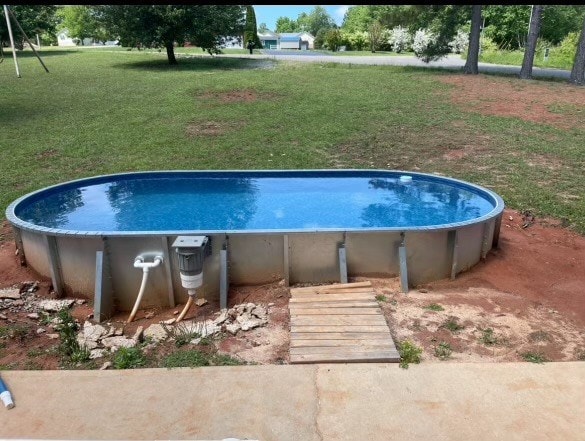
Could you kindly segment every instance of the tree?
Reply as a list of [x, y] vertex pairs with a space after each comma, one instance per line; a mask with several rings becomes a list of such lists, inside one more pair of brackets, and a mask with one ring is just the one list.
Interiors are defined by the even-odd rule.
[[80, 40], [80, 41], [83, 46], [83, 41], [87, 38], [94, 38], [99, 33], [100, 25], [99, 21], [96, 19], [92, 6], [77, 5], [75, 6], [64, 6], [57, 11], [57, 15], [61, 20], [59, 25], [59, 29], [66, 29], [70, 37]]
[[98, 7], [100, 18], [108, 31], [119, 37], [123, 45], [140, 46], [166, 49], [169, 64], [178, 64], [174, 52], [174, 44], [181, 45], [189, 42], [206, 50], [211, 54], [220, 52], [220, 47], [224, 44], [227, 37], [233, 37], [243, 34], [245, 17], [245, 7], [238, 5], [103, 5]]
[[344, 31], [350, 33], [362, 32], [366, 31], [373, 20], [371, 6], [359, 5], [349, 7], [344, 16], [344, 18], [341, 26]]
[[417, 5], [416, 8], [426, 8], [418, 14], [417, 19], [419, 23], [429, 23], [428, 30], [433, 37], [427, 41], [426, 47], [419, 52], [414, 53], [426, 63], [440, 59], [451, 52], [451, 48], [450, 44], [460, 27], [468, 20], [471, 9], [467, 6], [455, 5], [439, 5], [423, 6]]
[[469, 42], [467, 58], [463, 71], [466, 74], [478, 74], [478, 67], [480, 43], [480, 39], [482, 15], [482, 5], [473, 5], [472, 7], [471, 28], [469, 36]]
[[262, 49], [262, 44], [258, 36], [258, 31], [256, 22], [256, 18], [254, 8], [249, 5], [246, 8], [246, 21], [244, 35], [244, 44], [246, 44], [251, 40], [254, 44], [253, 48]]
[[303, 31], [311, 33], [315, 37], [320, 29], [330, 29], [336, 27], [335, 23], [324, 7], [320, 6], [315, 6], [313, 10], [309, 14], [305, 13], [301, 13], [298, 17], [297, 20], [299, 31]]
[[276, 27], [275, 31], [278, 33], [290, 33], [299, 31], [298, 27], [298, 23], [294, 20], [287, 17], [279, 17], [276, 21]]
[[577, 85], [585, 85], [585, 18], [584, 18], [581, 31], [579, 40], [570, 77], [570, 82]]
[[372, 53], [376, 52], [382, 42], [383, 32], [384, 34], [384, 29], [382, 25], [377, 21], [373, 21], [368, 28], [368, 32], [370, 44], [370, 49]]
[[540, 31], [542, 13], [544, 6], [542, 5], [533, 5], [527, 42], [522, 65], [519, 75], [521, 79], [530, 79], [532, 76], [532, 71], [536, 47]]
[[269, 31], [268, 27], [267, 27], [266, 23], [260, 23], [258, 26], [258, 31], [262, 33]]
[[331, 51], [336, 52], [341, 44], [342, 39], [341, 32], [337, 29], [329, 29], [326, 34], [325, 39], [327, 46]]
[[[16, 5], [10, 6], [10, 10], [15, 16], [23, 30], [30, 39], [36, 34], [47, 33], [55, 34], [57, 22], [56, 11], [56, 6], [52, 5]], [[9, 37], [3, 10], [3, 8], [0, 8], [0, 45], [6, 45], [9, 41]], [[12, 21], [11, 21], [16, 48], [20, 50], [24, 48], [25, 36], [21, 34]], [[13, 20], [11, 16], [9, 20]]]

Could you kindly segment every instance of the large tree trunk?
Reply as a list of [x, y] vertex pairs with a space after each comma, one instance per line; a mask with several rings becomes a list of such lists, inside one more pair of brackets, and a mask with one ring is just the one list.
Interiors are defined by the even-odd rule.
[[522, 65], [519, 77], [522, 79], [531, 79], [532, 75], [532, 71], [536, 48], [538, 37], [540, 32], [542, 12], [544, 7], [543, 5], [533, 5], [530, 23], [529, 32]]
[[168, 60], [169, 65], [174, 65], [178, 64], [174, 53], [174, 46], [172, 42], [166, 44], [166, 48]]
[[585, 18], [583, 24], [583, 25], [573, 65], [570, 77], [570, 82], [579, 85], [585, 85]]
[[478, 74], [478, 65], [480, 42], [481, 23], [482, 7], [481, 5], [473, 5], [472, 10], [471, 31], [470, 31], [468, 52], [466, 62], [463, 71], [466, 74]]

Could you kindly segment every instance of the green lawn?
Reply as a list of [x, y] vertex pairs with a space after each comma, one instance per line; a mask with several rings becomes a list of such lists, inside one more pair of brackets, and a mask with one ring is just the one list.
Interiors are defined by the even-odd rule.
[[[120, 49], [54, 49], [41, 52], [50, 71], [47, 75], [31, 52], [18, 55], [23, 78], [16, 78], [10, 53], [0, 65], [2, 92], [0, 96], [0, 152], [0, 206], [3, 212], [11, 201], [27, 192], [71, 179], [124, 171], [185, 169], [255, 169], [370, 168], [412, 170], [441, 173], [492, 188], [502, 195], [508, 206], [565, 219], [567, 224], [585, 234], [585, 126], [562, 130], [542, 123], [527, 122], [517, 118], [466, 112], [450, 102], [449, 93], [454, 87], [438, 81], [448, 72], [426, 69], [306, 63], [280, 63], [268, 60], [201, 57], [179, 58], [179, 66], [168, 66], [164, 53]], [[482, 148], [461, 159], [445, 160], [447, 152], [471, 150], [480, 143]], [[558, 105], [554, 111], [576, 113], [575, 107]], [[572, 86], [554, 83], [560, 88]]]

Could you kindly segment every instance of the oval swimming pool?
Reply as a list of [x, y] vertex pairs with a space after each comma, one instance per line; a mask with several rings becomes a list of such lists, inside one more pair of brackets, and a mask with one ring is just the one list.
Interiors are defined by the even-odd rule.
[[[485, 188], [455, 179], [421, 173], [375, 170], [296, 170], [292, 171], [162, 171], [127, 173], [86, 178], [45, 188], [17, 199], [7, 208], [6, 215], [17, 233], [17, 244], [29, 264], [42, 275], [51, 276], [58, 289], [83, 295], [94, 282], [97, 256], [107, 261], [112, 274], [112, 264], [126, 266], [137, 254], [159, 251], [167, 256], [165, 270], [159, 272], [158, 290], [174, 298], [176, 280], [175, 262], [169, 245], [178, 235], [204, 235], [210, 238], [211, 254], [207, 260], [207, 279], [217, 279], [222, 265], [218, 252], [224, 249], [231, 269], [228, 279], [233, 283], [257, 283], [283, 277], [290, 283], [335, 281], [345, 268], [350, 276], [364, 274], [395, 275], [408, 269], [408, 285], [412, 286], [461, 272], [482, 258], [496, 241], [504, 203], [497, 194]], [[117, 295], [135, 282], [135, 277], [109, 275]], [[208, 292], [216, 291], [218, 283], [209, 281]], [[402, 268], [398, 251], [401, 247], [404, 252]], [[125, 272], [136, 273], [131, 267]]]

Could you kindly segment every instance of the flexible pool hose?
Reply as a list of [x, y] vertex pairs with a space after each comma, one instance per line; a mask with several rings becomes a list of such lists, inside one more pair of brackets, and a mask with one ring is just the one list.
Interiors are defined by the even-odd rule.
[[14, 403], [10, 392], [1, 378], [0, 379], [0, 398], [4, 404], [6, 408], [11, 409], [14, 407]]

